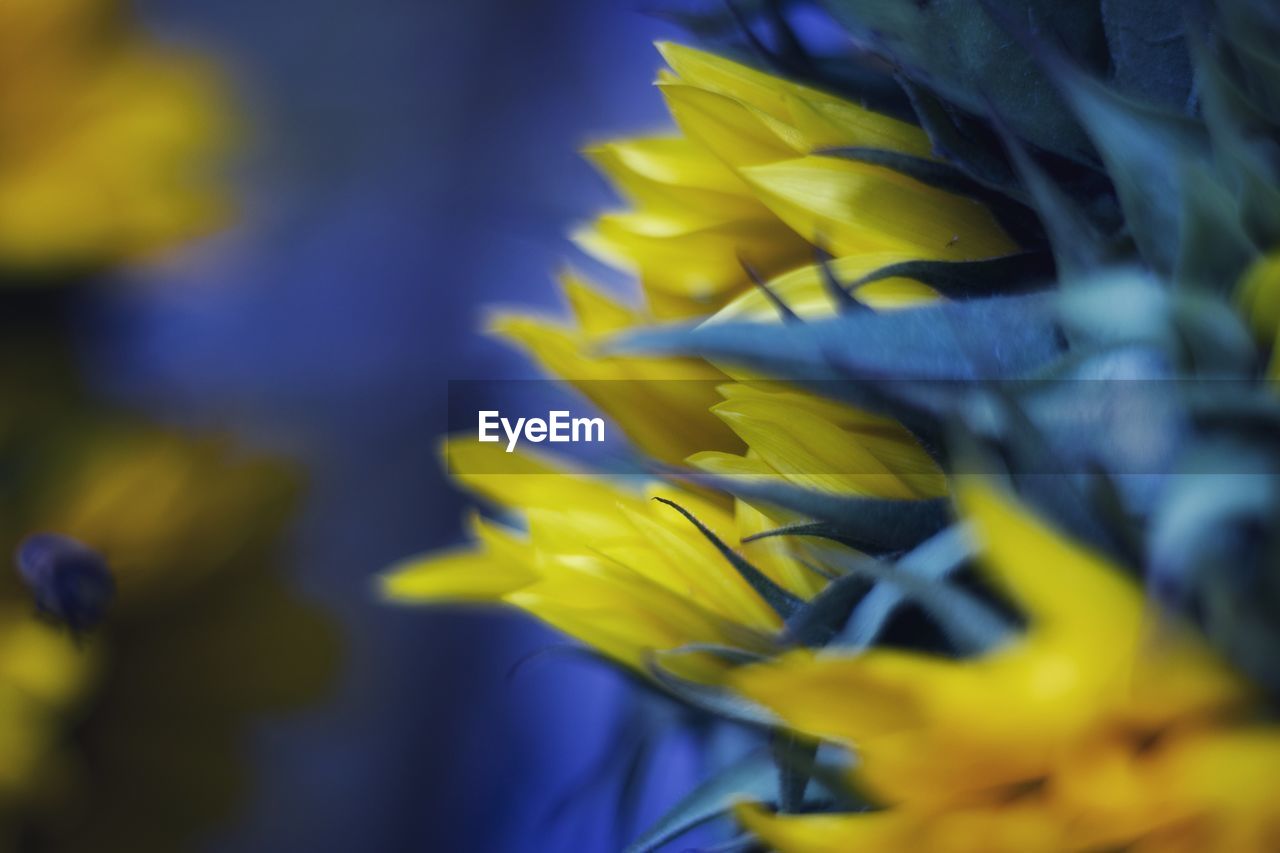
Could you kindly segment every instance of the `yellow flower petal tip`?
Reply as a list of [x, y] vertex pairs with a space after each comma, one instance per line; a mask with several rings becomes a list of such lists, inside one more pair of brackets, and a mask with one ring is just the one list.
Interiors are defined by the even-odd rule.
[[745, 802], [734, 807], [734, 818], [749, 832], [765, 844], [770, 850], [782, 853], [829, 853], [840, 848], [834, 845], [835, 840], [821, 825], [822, 819], [803, 821], [777, 814], [758, 804]]
[[517, 565], [505, 565], [491, 556], [472, 549], [459, 549], [409, 560], [393, 566], [375, 579], [378, 592], [384, 600], [407, 602], [496, 602], [537, 580], [535, 574]]
[[984, 571], [1016, 600], [1042, 626], [1075, 626], [1087, 631], [1088, 624], [1102, 624], [1110, 618], [1122, 637], [1128, 637], [1141, 628], [1147, 609], [1147, 601], [1137, 583], [1101, 555], [1051, 529], [1012, 499], [979, 477], [955, 478], [956, 501], [962, 517], [971, 523]]

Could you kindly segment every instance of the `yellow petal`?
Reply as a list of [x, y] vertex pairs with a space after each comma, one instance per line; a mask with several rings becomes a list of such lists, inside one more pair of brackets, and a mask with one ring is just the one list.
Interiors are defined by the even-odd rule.
[[1169, 829], [1182, 827], [1202, 810], [1180, 799], [1166, 779], [1159, 778], [1162, 748], [1159, 743], [1140, 748], [1133, 734], [1099, 731], [1061, 754], [1051, 777], [1046, 783], [1046, 794], [1069, 823], [1071, 849], [1130, 849], [1135, 841], [1159, 835]]
[[[918, 497], [936, 497], [946, 494], [946, 480], [933, 461], [909, 432], [896, 422], [810, 393], [795, 391], [777, 383], [739, 382], [722, 384], [719, 390], [726, 400], [716, 411], [735, 409], [766, 420], [772, 415], [780, 422], [789, 424], [797, 436], [805, 438], [820, 431], [818, 424], [828, 424], [847, 434], [840, 445], [856, 444], [906, 484]], [[832, 457], [832, 465], [839, 461]]]
[[819, 95], [816, 91], [789, 82], [717, 55], [673, 42], [659, 42], [656, 46], [664, 59], [678, 78], [689, 85], [729, 97], [767, 113], [782, 115], [786, 110], [788, 96]]
[[[804, 318], [817, 318], [834, 315], [837, 307], [833, 302], [821, 266], [810, 264], [779, 275], [768, 282], [769, 289], [797, 314]], [[933, 289], [919, 282], [904, 278], [891, 278], [862, 286], [857, 292], [857, 298], [869, 307], [879, 310], [913, 306], [934, 300], [938, 296]], [[898, 263], [919, 259], [918, 253], [875, 251], [844, 256], [829, 262], [830, 270], [839, 282], [847, 285], [876, 270]], [[742, 293], [707, 321], [711, 323], [735, 320], [774, 320], [778, 314], [769, 299], [757, 287]]]
[[729, 425], [758, 456], [775, 471], [794, 483], [837, 494], [907, 499], [934, 495], [942, 483], [931, 460], [919, 449], [871, 434], [865, 436], [843, 429], [812, 410], [788, 405], [785, 398], [778, 400], [740, 398], [725, 400], [711, 410]]
[[951, 664], [921, 656], [887, 650], [851, 658], [819, 658], [807, 650], [788, 653], [772, 663], [743, 667], [734, 673], [730, 683], [745, 695], [777, 711], [792, 729], [809, 735], [857, 747], [869, 739], [891, 732], [920, 729], [927, 721], [919, 696], [933, 691], [951, 676]]
[[608, 143], [588, 149], [587, 155], [615, 186], [636, 208], [663, 215], [688, 226], [711, 223], [719, 220], [749, 218], [768, 214], [736, 175], [704, 148], [682, 138], [648, 140], [630, 140]]
[[756, 70], [716, 55], [673, 43], [658, 43], [658, 49], [680, 80], [689, 85], [730, 98], [796, 132], [795, 150], [806, 153], [820, 147], [853, 146], [880, 148], [925, 157], [931, 156], [927, 135], [916, 126], [879, 114], [825, 93]]
[[1280, 812], [1276, 807], [1274, 792], [1280, 784], [1280, 734], [1274, 726], [1255, 726], [1215, 732], [1191, 733], [1172, 742], [1153, 763], [1149, 783], [1174, 801], [1201, 813], [1206, 834], [1199, 849], [1264, 853], [1273, 849], [1280, 834]]
[[1084, 632], [1105, 624], [1109, 635], [1127, 644], [1132, 642], [1143, 621], [1145, 600], [1140, 588], [1099, 555], [1058, 534], [977, 477], [960, 478], [956, 497], [963, 516], [971, 521], [987, 574], [1017, 602], [1038, 626], [1050, 630], [1060, 626]]
[[1057, 752], [1101, 717], [1109, 701], [1122, 699], [1118, 692], [1102, 690], [1090, 669], [1102, 663], [1053, 653], [1031, 643], [1015, 643], [979, 660], [960, 661], [883, 648], [851, 656], [791, 652], [773, 664], [747, 667], [734, 673], [732, 683], [747, 696], [775, 710], [791, 727], [803, 733], [850, 745], [862, 759], [855, 772], [859, 785], [882, 803], [942, 804], [1034, 780], [1047, 772]]
[[614, 501], [618, 491], [601, 479], [588, 476], [580, 470], [562, 461], [519, 450], [508, 454], [500, 444], [478, 442], [473, 436], [461, 435], [448, 438], [443, 447], [447, 471], [468, 489], [500, 507], [525, 509], [544, 507], [558, 507]]
[[578, 326], [585, 335], [592, 337], [605, 337], [640, 324], [643, 320], [639, 313], [621, 302], [606, 295], [598, 288], [579, 275], [566, 271], [560, 275], [560, 285]]
[[769, 406], [777, 410], [800, 411], [862, 436], [874, 435], [894, 439], [910, 439], [910, 435], [901, 425], [889, 418], [872, 414], [843, 403], [798, 390], [779, 382], [731, 382], [719, 385], [718, 390], [725, 400], [740, 403], [752, 402]]
[[911, 826], [893, 811], [852, 814], [779, 815], [755, 805], [742, 805], [735, 810], [735, 815], [745, 828], [778, 853], [832, 853], [836, 851], [863, 851], [881, 853], [912, 853], [923, 848], [911, 846]]
[[744, 259], [768, 278], [809, 260], [813, 250], [806, 242], [771, 216], [695, 224], [646, 212], [601, 215], [589, 228], [576, 231], [573, 239], [588, 252], [606, 262], [638, 273], [645, 291], [656, 291], [703, 302], [703, 313], [714, 311], [726, 300], [751, 286], [743, 265]]
[[978, 202], [931, 188], [886, 168], [845, 160], [817, 156], [771, 162], [741, 169], [741, 174], [770, 209], [811, 243], [830, 245], [836, 255], [876, 251], [912, 252], [924, 259], [967, 260], [992, 257], [1015, 251], [1017, 247], [1001, 230], [985, 207]]
[[[804, 599], [808, 599], [820, 592], [827, 580], [795, 558], [786, 537], [766, 537], [740, 546], [744, 556], [765, 574], [790, 592]], [[743, 500], [736, 500], [735, 505], [735, 521], [739, 538], [742, 539], [778, 528], [788, 522], [780, 522], [777, 517], [765, 513]]]
[[[685, 594], [712, 610], [750, 627], [770, 632], [781, 627], [780, 619], [731, 565], [695, 527], [668, 506], [651, 501], [644, 511], [623, 510], [650, 546], [653, 558], [666, 562], [677, 581], [671, 585], [674, 590]], [[663, 488], [660, 492], [689, 510], [726, 542], [734, 543], [733, 522], [725, 513], [706, 507], [700, 508], [690, 499], [694, 497]]]
[[744, 196], [748, 190], [739, 177], [705, 148], [682, 136], [619, 139], [589, 148], [587, 153], [611, 179], [622, 181], [631, 176], [641, 177], [656, 184], [700, 190], [725, 196]]
[[535, 581], [538, 576], [522, 566], [495, 560], [491, 555], [471, 549], [460, 549], [407, 560], [393, 566], [378, 579], [381, 592], [387, 598], [404, 601], [464, 601], [495, 602]]
[[1048, 808], [1035, 800], [1004, 805], [977, 807], [937, 814], [892, 810], [852, 814], [774, 815], [756, 807], [740, 807], [737, 814], [746, 827], [780, 853], [830, 853], [834, 851], [875, 851], [879, 853], [914, 853], [919, 850], [934, 853], [1059, 853], [1070, 848], [1064, 845], [1063, 821]]
[[705, 472], [717, 475], [750, 478], [762, 483], [783, 479], [776, 471], [758, 457], [751, 454], [740, 455], [717, 451], [706, 451], [689, 456], [686, 461], [691, 466]]
[[[726, 644], [761, 652], [770, 648], [768, 639], [707, 611], [685, 597], [672, 592], [633, 573], [600, 561], [567, 563], [553, 560], [543, 566], [543, 580], [509, 596], [509, 601], [555, 627], [642, 673], [647, 671], [650, 657], [654, 652], [672, 650], [691, 644]], [[706, 655], [680, 657], [679, 673], [684, 676], [704, 680], [718, 680], [725, 670], [725, 663]]]
[[1138, 585], [1100, 555], [1056, 533], [978, 478], [962, 477], [956, 494], [964, 516], [972, 522], [985, 571], [1031, 618], [1030, 631], [1041, 635], [1065, 657], [1072, 657], [1097, 685], [1111, 693], [1112, 713], [1135, 723], [1152, 726], [1242, 704], [1252, 696], [1252, 689], [1201, 642], [1190, 628], [1150, 609]]
[[793, 158], [799, 153], [790, 141], [780, 138], [775, 131], [777, 125], [768, 121], [762, 114], [729, 97], [680, 82], [668, 82], [657, 85], [673, 118], [683, 133], [712, 152], [725, 163], [735, 169]]
[[[593, 353], [593, 343], [584, 335], [562, 327], [552, 321], [520, 316], [499, 316], [491, 323], [494, 331], [525, 349], [545, 371], [569, 382], [615, 423], [638, 448], [661, 461], [676, 462], [701, 449], [740, 447], [740, 441], [708, 411], [718, 399], [714, 385], [725, 376], [712, 366], [698, 359], [606, 357]], [[588, 310], [597, 312], [591, 321], [596, 329], [618, 317], [603, 319], [599, 302]], [[491, 457], [489, 470], [502, 471], [508, 463]], [[676, 432], [669, 427], [674, 420], [686, 426]]]

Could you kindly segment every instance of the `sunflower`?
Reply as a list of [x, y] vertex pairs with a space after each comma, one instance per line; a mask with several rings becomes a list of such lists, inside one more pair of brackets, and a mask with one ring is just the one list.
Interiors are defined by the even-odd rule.
[[[677, 139], [618, 141], [587, 150], [638, 210], [625, 214], [607, 214], [577, 236], [585, 246], [638, 270], [648, 309], [625, 305], [571, 272], [561, 279], [574, 318], [571, 325], [507, 312], [492, 320], [493, 330], [525, 348], [544, 369], [574, 385], [618, 422], [636, 447], [665, 462], [688, 462], [713, 474], [780, 476], [835, 495], [911, 500], [946, 494], [936, 467], [911, 436], [893, 421], [802, 393], [728, 382], [730, 375], [705, 360], [601, 355], [597, 345], [662, 313], [687, 314], [701, 307], [723, 307], [724, 317], [759, 316], [761, 306], [751, 302], [752, 277], [762, 274], [744, 257], [761, 249], [761, 236], [802, 250], [779, 254], [760, 269], [788, 273], [787, 295], [823, 292], [826, 261], [816, 262], [804, 230], [822, 226], [785, 219], [787, 184], [763, 178], [769, 164], [800, 170], [825, 167], [811, 152], [833, 145], [885, 142], [916, 153], [928, 148], [918, 128], [696, 50], [663, 44], [671, 68], [658, 82], [685, 134]], [[515, 536], [478, 517], [471, 524], [481, 548], [413, 561], [396, 568], [383, 586], [388, 596], [404, 600], [501, 600], [522, 608], [634, 668], [644, 669], [646, 655], [698, 644], [759, 645], [760, 640], [733, 639], [732, 630], [777, 631], [781, 619], [755, 587], [714, 559], [721, 543], [766, 532], [795, 516], [760, 503], [688, 492], [642, 494], [538, 459], [511, 459], [459, 441], [448, 446], [448, 464], [464, 483], [505, 510], [524, 514], [529, 534]], [[980, 205], [920, 185], [904, 188], [891, 171], [868, 166], [846, 176], [844, 209], [821, 221], [840, 236], [853, 232], [837, 223], [860, 218], [854, 210], [861, 193], [882, 194], [908, 209], [917, 195], [952, 212], [944, 220], [973, 239], [938, 238], [932, 248], [897, 219], [881, 221], [876, 239], [845, 237], [834, 245], [847, 251], [832, 262], [843, 272], [867, 270], [884, 261], [1004, 251], [1013, 245]], [[809, 597], [825, 583], [820, 573], [797, 566], [780, 543], [760, 541], [747, 551], [788, 567], [783, 573], [751, 568], [783, 594]], [[661, 281], [661, 270], [685, 270], [708, 255], [701, 240], [710, 230], [728, 247], [726, 265], [679, 282]], [[870, 299], [888, 307], [934, 298], [931, 288], [902, 280], [870, 285]], [[649, 224], [711, 211], [726, 212], [725, 220], [686, 231]], [[693, 525], [671, 511], [643, 510], [646, 495], [696, 507]], [[644, 549], [605, 546], [618, 522], [649, 540]], [[645, 593], [632, 587], [636, 577], [657, 582], [665, 604], [627, 605]], [[548, 512], [570, 513], [575, 506], [554, 537], [545, 534]], [[679, 611], [686, 625], [678, 630], [656, 630], [652, 622], [673, 619]], [[593, 612], [607, 617], [595, 629], [581, 624]], [[602, 635], [599, 627], [632, 633], [626, 640]], [[734, 122], [733, 133], [712, 132], [722, 122]], [[599, 513], [569, 522], [592, 507]], [[760, 138], [746, 146], [745, 133]]]
[[[704, 541], [700, 555], [654, 535], [642, 547], [611, 553], [613, 510], [637, 499], [634, 492], [591, 498], [546, 537], [542, 514], [574, 506], [540, 467], [527, 488], [482, 486], [479, 467], [451, 469], [516, 520], [498, 548], [481, 521], [482, 557], [418, 559], [385, 582], [396, 598], [439, 602], [473, 591], [513, 604], [562, 558], [610, 586], [587, 607], [596, 625], [629, 635], [626, 645], [551, 616], [548, 596], [530, 611], [634, 669], [702, 720], [732, 720], [761, 732], [759, 748], [726, 765], [633, 845], [648, 851], [717, 814], [731, 814], [759, 840], [782, 851], [869, 848], [947, 850], [1260, 850], [1275, 847], [1280, 815], [1263, 793], [1274, 784], [1280, 600], [1280, 422], [1274, 391], [1280, 289], [1280, 77], [1271, 55], [1280, 20], [1261, 0], [1224, 0], [1186, 15], [1176, 4], [996, 2], [977, 4], [828, 0], [844, 52], [817, 54], [789, 24], [790, 3], [744, 4], [726, 19], [699, 10], [675, 15], [699, 32], [728, 34], [775, 73], [693, 48], [665, 44], [659, 84], [677, 132], [588, 149], [628, 204], [576, 233], [583, 248], [637, 276], [641, 305], [627, 307], [575, 282], [569, 323], [506, 316], [497, 328], [593, 401], [689, 492], [660, 495]], [[647, 630], [696, 605], [752, 632]], [[664, 558], [681, 572], [657, 597], [631, 594], [621, 579], [657, 578]], [[766, 568], [766, 557], [812, 573], [803, 590]], [[566, 608], [584, 591], [575, 583], [544, 586]], [[745, 590], [774, 612], [770, 622], [751, 620]]]

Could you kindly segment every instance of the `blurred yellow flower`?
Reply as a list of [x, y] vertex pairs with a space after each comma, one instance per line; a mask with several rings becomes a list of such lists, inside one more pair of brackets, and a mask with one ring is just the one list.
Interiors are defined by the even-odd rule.
[[[81, 644], [63, 629], [34, 620], [29, 594], [10, 572], [0, 583], [0, 741], [14, 744], [0, 779], [0, 846], [15, 832], [62, 850], [173, 850], [233, 814], [249, 787], [242, 741], [249, 723], [264, 713], [293, 708], [317, 699], [332, 675], [337, 641], [329, 618], [289, 589], [275, 565], [279, 534], [294, 498], [293, 476], [278, 463], [239, 456], [225, 442], [199, 441], [76, 409], [56, 409], [58, 428], [44, 430], [8, 423], [0, 453], [31, 466], [19, 492], [4, 494], [2, 534], [10, 549], [30, 530], [60, 530], [100, 552], [110, 563], [119, 593], [104, 624]], [[73, 429], [66, 429], [71, 412], [78, 412]]]
[[169, 53], [151, 44], [116, 3], [99, 0], [17, 0], [0, 8], [0, 267], [32, 273], [84, 269], [146, 257], [180, 240], [202, 234], [223, 221], [227, 211], [225, 177], [220, 171], [232, 134], [222, 83], [213, 67], [186, 54]]
[[[246, 728], [258, 715], [315, 701], [331, 677], [337, 648], [332, 621], [289, 588], [279, 571], [277, 550], [296, 492], [293, 474], [277, 463], [239, 457], [229, 443], [193, 439], [125, 419], [88, 398], [60, 314], [43, 310], [42, 295], [9, 293], [14, 319], [0, 333], [0, 388], [9, 402], [0, 418], [0, 549], [11, 553], [34, 532], [57, 530], [105, 557], [117, 591], [103, 624], [84, 637], [36, 615], [36, 602], [12, 570], [0, 577], [0, 850], [169, 851], [188, 848], [198, 834], [231, 817], [247, 791]], [[219, 71], [201, 60], [156, 46], [116, 0], [8, 0], [0, 4], [0, 270], [6, 283], [59, 280], [149, 257], [225, 221], [228, 187], [222, 166], [235, 134]]]
[[48, 506], [44, 526], [75, 538], [97, 551], [108, 561], [116, 581], [118, 598], [115, 607], [130, 610], [185, 594], [245, 554], [253, 554], [271, 546], [288, 517], [296, 488], [293, 472], [284, 464], [262, 458], [241, 458], [231, 443], [212, 439], [197, 441], [177, 434], [133, 426], [106, 430], [82, 437], [75, 449], [75, 467]]
[[36, 619], [27, 603], [9, 599], [0, 605], [0, 753], [5, 757], [0, 766], [0, 815], [20, 805], [27, 805], [43, 796], [64, 770], [60, 756], [64, 731], [77, 716], [80, 704], [94, 686], [101, 661], [97, 643], [79, 647], [68, 633]]
[[[409, 602], [471, 601], [504, 602], [517, 606], [623, 664], [644, 672], [650, 654], [691, 644], [710, 643], [762, 651], [771, 647], [770, 636], [782, 626], [778, 615], [693, 525], [653, 497], [662, 497], [682, 505], [729, 545], [738, 542], [735, 517], [722, 503], [666, 484], [647, 484], [643, 491], [631, 491], [611, 482], [529, 454], [507, 454], [493, 446], [460, 439], [447, 444], [449, 466], [456, 478], [497, 507], [515, 513], [527, 529], [520, 531], [477, 517], [472, 521], [476, 546], [414, 559], [393, 568], [382, 580], [383, 592], [392, 599]], [[751, 543], [741, 551], [767, 577], [797, 597], [808, 598], [820, 588], [824, 580], [768, 543]], [[713, 678], [724, 670], [721, 661], [700, 654], [679, 660], [673, 667], [688, 677]]]
[[964, 485], [958, 501], [974, 528], [987, 578], [1021, 608], [1029, 623], [1018, 639], [973, 659], [955, 660], [881, 647], [854, 656], [800, 651], [735, 672], [730, 680], [747, 696], [771, 707], [797, 732], [851, 746], [859, 757], [852, 781], [883, 810], [856, 814], [779, 817], [751, 807], [741, 813], [746, 826], [783, 853], [838, 849], [981, 851], [1095, 850], [1102, 849], [1259, 851], [1273, 849], [1280, 822], [1274, 799], [1262, 794], [1280, 782], [1280, 729], [1254, 721], [1256, 695], [1190, 628], [1152, 610], [1139, 586], [1102, 558], [1063, 538], [985, 485]]

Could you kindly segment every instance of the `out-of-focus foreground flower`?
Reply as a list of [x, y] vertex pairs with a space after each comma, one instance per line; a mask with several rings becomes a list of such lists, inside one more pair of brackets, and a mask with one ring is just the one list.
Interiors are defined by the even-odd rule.
[[76, 363], [73, 316], [85, 276], [155, 255], [222, 222], [230, 193], [223, 176], [233, 120], [216, 72], [202, 60], [155, 45], [121, 4], [102, 0], [0, 3], [0, 338], [0, 389], [6, 401], [0, 427], [0, 546], [18, 565], [0, 578], [0, 850], [184, 850], [203, 833], [232, 818], [252, 787], [244, 737], [259, 715], [300, 707], [322, 695], [334, 669], [337, 637], [328, 617], [299, 598], [280, 571], [282, 539], [296, 496], [298, 475], [281, 463], [247, 455], [225, 440], [186, 436], [105, 404], [87, 387]]
[[1149, 606], [1140, 588], [1117, 567], [1061, 537], [987, 487], [970, 487], [960, 501], [975, 527], [983, 569], [1030, 620], [1021, 636], [976, 658], [959, 660], [885, 647], [847, 656], [796, 651], [766, 665], [743, 668], [732, 677], [741, 692], [775, 709], [796, 731], [852, 746], [860, 754], [851, 782], [882, 810], [839, 817], [776, 817], [745, 810], [746, 824], [780, 850], [840, 849], [1009, 851], [1117, 848], [1267, 850], [1280, 831], [1280, 818], [1267, 794], [1280, 779], [1280, 728], [1264, 723], [1265, 706], [1254, 687], [1206, 647], [1195, 631]]
[[779, 850], [1270, 850], [1280, 839], [1276, 705], [1280, 685], [1280, 418], [1274, 389], [1280, 287], [1280, 78], [1273, 56], [1280, 20], [1263, 0], [1223, 0], [1205, 7], [1127, 2], [919, 4], [828, 0], [840, 49], [818, 54], [792, 26], [786, 1], [671, 13], [700, 33], [722, 33], [752, 64], [667, 44], [658, 84], [678, 129], [669, 136], [605, 143], [588, 151], [630, 205], [578, 231], [581, 246], [638, 278], [640, 305], [619, 301], [574, 273], [564, 277], [570, 321], [501, 314], [492, 326], [593, 401], [656, 467], [686, 482], [635, 491], [556, 463], [450, 444], [451, 471], [498, 509], [503, 521], [476, 520], [476, 547], [408, 561], [383, 580], [390, 596], [405, 601], [493, 600], [518, 605], [629, 668], [699, 721], [728, 720], [760, 733], [757, 748], [724, 765], [633, 846], [647, 852], [714, 816], [732, 814], [754, 838]]

